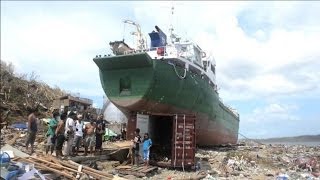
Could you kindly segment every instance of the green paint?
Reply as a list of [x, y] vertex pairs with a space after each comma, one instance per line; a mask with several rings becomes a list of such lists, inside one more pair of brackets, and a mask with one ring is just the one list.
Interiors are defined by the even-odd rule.
[[[215, 121], [220, 124], [234, 134], [238, 134], [239, 124], [239, 117], [236, 116], [220, 102], [218, 95], [211, 85], [199, 76], [188, 71], [185, 79], [180, 79], [177, 75], [172, 65], [157, 59], [151, 59], [146, 53], [139, 53], [141, 54], [106, 57], [93, 59], [100, 69], [100, 78], [102, 86], [106, 94], [111, 101], [122, 100], [137, 100], [141, 99], [153, 102], [152, 106], [144, 106], [140, 107], [139, 111], [152, 111], [157, 108], [157, 104], [164, 104], [186, 110], [200, 113], [208, 115], [210, 119]], [[178, 74], [183, 75], [184, 69], [176, 67]], [[121, 107], [125, 109], [127, 107]]]

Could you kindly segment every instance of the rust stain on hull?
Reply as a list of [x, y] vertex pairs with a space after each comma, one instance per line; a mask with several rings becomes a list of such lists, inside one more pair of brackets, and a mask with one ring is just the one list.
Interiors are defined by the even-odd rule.
[[190, 114], [192, 113], [196, 115], [196, 139], [197, 145], [204, 146], [216, 145], [229, 143], [233, 144], [237, 142], [238, 136], [238, 132], [233, 132], [225, 127], [223, 123], [217, 119], [210, 118], [209, 116], [203, 113], [193, 112], [189, 110], [181, 109], [176, 107], [161, 103], [157, 102], [146, 101], [142, 99], [136, 101], [132, 104], [128, 106], [129, 102], [128, 101], [132, 102], [132, 100], [113, 100], [113, 102], [128, 118], [131, 112], [137, 112], [141, 113], [142, 112], [148, 114], [156, 113], [169, 114]]

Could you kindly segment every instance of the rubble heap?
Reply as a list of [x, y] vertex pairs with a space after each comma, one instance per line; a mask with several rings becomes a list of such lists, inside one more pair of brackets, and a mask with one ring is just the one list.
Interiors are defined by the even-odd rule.
[[14, 73], [14, 69], [12, 64], [1, 61], [1, 81], [0, 98], [1, 96], [0, 111], [1, 114], [0, 119], [0, 123], [10, 122], [22, 119], [27, 116], [27, 109], [33, 108], [37, 108], [42, 115], [47, 116], [46, 112], [52, 105], [53, 99], [57, 98], [66, 93], [57, 87], [53, 88], [42, 82], [37, 81], [38, 76], [33, 73], [29, 75], [26, 74], [20, 75]]
[[224, 151], [203, 149], [199, 149], [196, 155], [200, 162], [207, 161], [210, 165], [211, 169], [209, 174], [211, 178], [226, 179], [246, 179], [250, 178], [257, 179], [272, 179], [279, 178], [302, 179], [312, 178], [319, 179], [320, 173], [320, 146], [310, 147], [303, 145], [294, 145], [290, 146], [282, 145], [264, 145], [249, 145], [239, 146], [236, 150]]

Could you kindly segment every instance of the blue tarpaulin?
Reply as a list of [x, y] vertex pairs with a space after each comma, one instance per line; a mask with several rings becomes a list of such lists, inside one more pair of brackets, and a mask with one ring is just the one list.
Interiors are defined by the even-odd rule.
[[166, 46], [167, 37], [165, 33], [163, 33], [156, 25], [156, 28], [158, 32], [154, 31], [150, 33], [149, 34], [151, 41], [151, 48], [154, 47], [161, 47]]
[[27, 124], [25, 123], [17, 123], [13, 124], [9, 127], [14, 128], [23, 129], [27, 129]]

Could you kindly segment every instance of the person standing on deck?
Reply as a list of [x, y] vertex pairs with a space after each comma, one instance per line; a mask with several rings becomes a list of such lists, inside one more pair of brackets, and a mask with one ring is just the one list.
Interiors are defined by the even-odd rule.
[[57, 126], [55, 133], [56, 137], [57, 137], [56, 140], [56, 157], [62, 157], [63, 155], [62, 150], [63, 144], [65, 140], [64, 132], [65, 130], [65, 121], [67, 116], [64, 112], [62, 115], [61, 113], [60, 119]]
[[36, 112], [38, 111], [35, 109], [30, 109], [29, 113], [30, 113], [28, 117], [28, 135], [26, 143], [26, 148], [28, 152], [28, 147], [30, 143], [31, 145], [31, 155], [34, 151], [34, 143], [36, 138], [36, 134], [38, 130], [37, 123]]
[[103, 119], [103, 115], [101, 115], [103, 114], [99, 115], [98, 120], [96, 122], [96, 142], [95, 151], [99, 150], [101, 155], [102, 149], [102, 147], [103, 137], [105, 133], [105, 126], [106, 126], [104, 121]]
[[52, 117], [54, 117], [50, 119], [48, 126], [48, 130], [46, 135], [47, 137], [46, 156], [48, 153], [50, 148], [51, 152], [51, 156], [54, 150], [56, 137], [55, 134], [55, 133], [59, 118], [59, 115], [61, 115], [57, 112], [53, 112]]
[[139, 148], [141, 141], [141, 137], [139, 133], [140, 133], [140, 129], [138, 127], [135, 131], [135, 136], [133, 140], [132, 156], [133, 157], [135, 157], [132, 160], [132, 164], [134, 164], [138, 166], [139, 164], [139, 152], [140, 146]]
[[88, 150], [89, 147], [90, 149], [90, 154], [92, 153], [93, 156], [95, 144], [95, 131], [96, 125], [94, 121], [92, 119], [91, 122], [85, 125], [85, 129], [86, 135], [84, 145], [85, 143], [85, 154], [84, 154], [86, 157]]
[[67, 141], [64, 151], [66, 156], [71, 155], [71, 153], [73, 141], [75, 129], [75, 124], [74, 120], [76, 115], [75, 113], [71, 111], [69, 114], [65, 124], [65, 136], [67, 140]]
[[149, 134], [147, 133], [144, 134], [143, 145], [143, 154], [144, 164], [147, 168], [149, 166], [149, 162], [150, 148], [152, 146], [152, 142], [150, 138], [149, 139]]
[[84, 125], [82, 121], [83, 116], [80, 114], [78, 114], [75, 122], [75, 133], [72, 147], [72, 151], [73, 155], [77, 155], [83, 138], [83, 129], [84, 131], [83, 127]]

